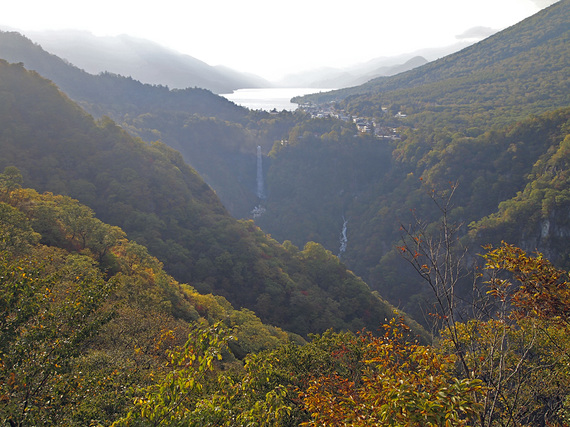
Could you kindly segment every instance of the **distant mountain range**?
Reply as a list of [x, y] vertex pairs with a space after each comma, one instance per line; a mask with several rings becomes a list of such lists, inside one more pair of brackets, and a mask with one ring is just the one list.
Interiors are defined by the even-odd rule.
[[214, 95], [208, 90], [192, 88], [188, 89], [169, 89], [162, 84], [158, 85], [144, 84], [135, 79], [107, 72], [94, 75], [87, 72], [53, 54], [47, 52], [40, 46], [18, 32], [0, 32], [0, 58], [15, 63], [23, 63], [26, 68], [34, 71], [51, 80], [70, 97], [94, 116], [109, 115], [116, 105], [126, 102], [130, 107], [130, 114], [139, 114], [157, 110], [182, 110], [188, 113], [196, 113], [207, 117], [216, 116], [226, 120], [240, 120], [248, 111], [230, 102], [226, 98]]
[[185, 55], [148, 40], [122, 35], [111, 37], [99, 37], [85, 31], [68, 30], [59, 31], [26, 32], [27, 36], [46, 50], [66, 60], [89, 73], [94, 74], [109, 72], [132, 78], [143, 83], [162, 85], [180, 89], [195, 87], [204, 88], [216, 93], [229, 93], [238, 88], [254, 88], [271, 86], [269, 82], [258, 76], [242, 73], [223, 66], [212, 66], [189, 55]]
[[444, 57], [473, 44], [473, 40], [465, 40], [446, 47], [423, 49], [399, 55], [386, 57], [377, 57], [366, 62], [342, 68], [325, 67], [288, 75], [276, 83], [277, 86], [288, 87], [333, 88], [344, 88], [358, 86], [378, 77], [386, 77], [391, 76], [414, 69], [434, 60]]
[[368, 67], [360, 66], [349, 69], [322, 68], [311, 71], [287, 76], [279, 82], [278, 86], [289, 87], [339, 88], [355, 86], [365, 83], [370, 80], [377, 77], [394, 75], [417, 67], [425, 64], [429, 61], [420, 56], [416, 56], [402, 63], [393, 64], [394, 58], [384, 58], [384, 64], [378, 61], [374, 61], [375, 67], [369, 70]]
[[325, 67], [289, 75], [278, 81], [272, 82], [253, 74], [239, 72], [223, 65], [212, 66], [196, 58], [178, 52], [151, 41], [126, 35], [98, 37], [86, 31], [73, 30], [25, 31], [13, 30], [24, 34], [47, 51], [65, 60], [88, 73], [96, 75], [103, 72], [108, 72], [132, 78], [143, 83], [155, 85], [165, 85], [172, 89], [199, 88], [206, 89], [218, 94], [229, 93], [242, 88], [286, 87], [342, 88], [360, 85], [378, 77], [391, 76], [418, 67], [430, 61], [447, 55], [471, 44], [465, 41], [444, 48], [426, 49], [391, 57], [378, 57], [364, 63], [342, 68]]

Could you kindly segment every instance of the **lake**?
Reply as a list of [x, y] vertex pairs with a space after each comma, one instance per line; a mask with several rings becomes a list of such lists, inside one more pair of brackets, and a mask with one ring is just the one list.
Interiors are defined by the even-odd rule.
[[229, 94], [222, 94], [220, 95], [241, 106], [254, 110], [261, 110], [270, 111], [275, 108], [278, 111], [286, 110], [294, 111], [299, 105], [289, 102], [291, 98], [312, 93], [325, 92], [334, 89], [304, 88], [256, 88], [254, 89], [239, 89]]

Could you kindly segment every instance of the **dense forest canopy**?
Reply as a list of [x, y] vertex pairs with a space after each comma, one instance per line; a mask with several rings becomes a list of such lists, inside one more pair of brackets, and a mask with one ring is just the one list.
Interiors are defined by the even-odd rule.
[[[0, 304], [2, 333], [0, 337], [0, 417], [6, 425], [246, 425], [394, 425], [459, 426], [470, 425], [562, 425], [568, 417], [568, 336], [569, 288], [568, 275], [539, 256], [533, 257], [508, 244], [489, 251], [485, 257], [488, 272], [512, 272], [522, 286], [506, 298], [511, 283], [491, 273], [492, 293], [484, 312], [494, 317], [449, 322], [436, 346], [421, 345], [409, 327], [395, 319], [386, 324], [380, 334], [327, 331], [306, 341], [281, 329], [265, 325], [248, 309], [235, 310], [223, 297], [199, 294], [193, 287], [176, 282], [144, 247], [126, 239], [124, 232], [95, 218], [91, 209], [68, 197], [21, 188], [23, 178], [17, 168], [9, 167], [0, 176]], [[449, 321], [454, 303], [441, 311]]]
[[165, 350], [183, 345], [193, 325], [223, 321], [236, 337], [228, 360], [243, 358], [245, 354], [301, 339], [273, 326], [265, 325], [249, 309], [235, 310], [224, 297], [201, 294], [189, 285], [181, 284], [165, 273], [160, 262], [149, 254], [146, 248], [129, 240], [119, 227], [108, 225], [95, 218], [91, 209], [68, 197], [21, 188], [22, 176], [16, 168], [10, 166], [0, 177], [0, 274], [2, 281], [0, 297], [2, 335], [0, 339], [2, 422], [14, 421], [19, 425], [42, 425], [46, 423], [62, 425], [85, 425], [95, 420], [101, 423], [110, 423], [130, 406], [129, 387], [147, 385], [161, 370], [166, 358]]
[[0, 143], [5, 154], [0, 161], [0, 167], [16, 166], [21, 171], [25, 184], [39, 190], [72, 196], [89, 205], [103, 221], [121, 227], [131, 239], [145, 246], [164, 263], [166, 270], [181, 281], [189, 283], [202, 292], [223, 295], [238, 307], [246, 307], [258, 313], [265, 321], [302, 335], [324, 331], [330, 327], [357, 330], [363, 327], [374, 328], [393, 312], [393, 307], [371, 292], [364, 282], [346, 269], [337, 258], [316, 243], [307, 244], [302, 251], [291, 245], [282, 245], [267, 236], [251, 221], [237, 221], [230, 216], [209, 186], [183, 160], [179, 153], [159, 142], [146, 143], [129, 135], [108, 118], [96, 122], [57, 90], [55, 86], [19, 65], [0, 63], [0, 89], [7, 108], [1, 118], [2, 128]]

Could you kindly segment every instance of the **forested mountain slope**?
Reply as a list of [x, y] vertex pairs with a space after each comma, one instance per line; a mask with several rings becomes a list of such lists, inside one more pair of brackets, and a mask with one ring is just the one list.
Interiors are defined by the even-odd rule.
[[76, 105], [58, 91], [57, 87], [19, 65], [0, 62], [0, 130], [0, 168], [15, 166], [21, 171], [25, 184], [36, 189], [74, 197], [91, 207], [101, 220], [121, 227], [130, 238], [148, 247], [150, 252], [164, 262], [166, 270], [179, 280], [190, 284], [200, 291], [226, 296], [237, 307], [247, 307], [257, 312], [264, 321], [303, 335], [331, 328], [359, 329], [365, 326], [373, 330], [392, 313], [392, 308], [372, 293], [365, 283], [346, 269], [337, 258], [317, 244], [310, 244], [302, 251], [290, 244], [283, 246], [269, 238], [250, 221], [239, 222], [229, 215], [208, 185], [183, 160], [179, 153], [161, 143], [146, 143], [132, 137], [107, 118], [97, 123]]
[[[391, 78], [377, 80], [361, 90], [371, 90], [368, 94], [349, 96], [335, 105], [346, 112], [375, 121], [377, 127], [389, 129], [388, 137], [378, 139], [364, 133], [355, 139], [345, 130], [349, 125], [333, 119], [303, 122], [291, 129], [287, 144], [275, 143], [267, 180], [268, 190], [267, 211], [257, 222], [277, 239], [287, 238], [298, 244], [315, 239], [337, 254], [341, 247], [340, 236], [346, 224], [347, 242], [342, 258], [347, 265], [392, 302], [421, 317], [416, 309], [423, 293], [422, 282], [394, 249], [400, 242], [402, 225], [408, 225], [418, 218], [435, 232], [441, 213], [431, 199], [432, 192], [445, 192], [457, 184], [449, 219], [463, 225], [461, 235], [468, 233], [467, 225], [495, 212], [501, 202], [509, 200], [525, 188], [527, 176], [541, 157], [556, 151], [568, 133], [568, 107], [570, 103], [570, 90], [567, 72], [570, 63], [569, 36], [570, 2], [562, 1], [532, 17], [480, 43], [441, 60]], [[538, 195], [535, 182], [523, 192], [536, 198], [533, 203], [520, 203], [517, 216], [509, 208], [509, 222], [491, 229], [490, 220], [485, 221], [488, 233], [481, 227], [472, 234], [480, 237], [469, 246], [474, 257], [481, 245], [506, 239], [531, 251], [538, 247], [558, 262], [564, 262], [570, 248], [564, 242], [563, 210], [550, 211], [555, 203], [563, 204], [563, 196], [550, 190], [549, 197]], [[565, 191], [564, 180], [557, 180], [557, 191]], [[408, 116], [396, 118], [392, 114], [401, 110]], [[330, 99], [325, 95], [308, 99]]]
[[26, 68], [34, 70], [52, 81], [72, 99], [96, 118], [108, 116], [131, 133], [148, 141], [160, 140], [182, 153], [185, 161], [198, 171], [208, 184], [214, 188], [228, 209], [237, 217], [247, 217], [257, 202], [255, 194], [256, 148], [261, 145], [265, 154], [269, 152], [273, 141], [285, 137], [291, 122], [295, 120], [292, 114], [284, 113], [276, 117], [264, 112], [251, 112], [203, 89], [171, 90], [164, 86], [145, 85], [133, 79], [108, 73], [91, 75], [47, 52], [22, 35], [12, 32], [0, 32], [0, 57], [10, 62], [23, 63]]
[[165, 273], [160, 262], [149, 254], [145, 247], [128, 240], [120, 228], [106, 224], [95, 218], [92, 210], [70, 198], [49, 193], [41, 195], [34, 190], [21, 188], [22, 177], [16, 168], [10, 166], [0, 177], [0, 304], [2, 333], [0, 339], [0, 388], [3, 398], [0, 407], [0, 420], [19, 420], [25, 425], [37, 425], [42, 419], [58, 425], [86, 425], [96, 420], [102, 425], [108, 425], [131, 406], [136, 389], [153, 382], [154, 375], [161, 375], [167, 359], [167, 351], [185, 343], [189, 333], [196, 325], [223, 322], [238, 338], [232, 343], [233, 353], [225, 353], [228, 361], [244, 358], [247, 353], [273, 348], [300, 339], [272, 326], [264, 325], [249, 309], [235, 310], [224, 297], [200, 294], [189, 285], [179, 283]]
[[566, 121], [563, 125], [565, 131], [555, 138], [546, 152], [538, 158], [525, 178], [526, 185], [519, 190], [514, 197], [499, 204], [498, 211], [470, 225], [470, 238], [477, 242], [499, 243], [499, 238], [506, 241], [516, 242], [528, 251], [537, 250], [556, 263], [567, 268], [570, 264], [568, 241], [570, 234], [570, 224], [568, 215], [570, 187], [569, 177], [570, 171], [570, 113], [565, 109]]
[[406, 122], [458, 127], [487, 126], [492, 123], [503, 125], [521, 119], [530, 114], [536, 114], [568, 105], [570, 101], [570, 83], [568, 79], [570, 40], [570, 1], [562, 0], [519, 23], [461, 51], [412, 70], [392, 77], [376, 79], [357, 87], [316, 95], [309, 95], [298, 100], [317, 102], [340, 101], [340, 106], [347, 108], [356, 115], [382, 118], [380, 106], [389, 107], [391, 111], [402, 111], [408, 115]]
[[[569, 392], [567, 365], [568, 305], [566, 273], [555, 269], [545, 260], [529, 257], [507, 246], [487, 254], [488, 266], [506, 272], [518, 266], [532, 278], [519, 277], [521, 288], [507, 303], [519, 316], [473, 320], [448, 329], [436, 347], [420, 344], [404, 323], [394, 319], [384, 326], [380, 336], [364, 331], [357, 333], [328, 331], [307, 341], [262, 323], [249, 309], [235, 310], [223, 297], [199, 294], [190, 286], [176, 282], [142, 246], [126, 239], [123, 230], [95, 219], [92, 210], [70, 198], [21, 188], [22, 176], [16, 167], [8, 167], [0, 176], [0, 388], [0, 420], [5, 425], [66, 426], [105, 425], [254, 425], [265, 419], [274, 426], [323, 425], [380, 425], [397, 420], [402, 423], [463, 426], [469, 421], [474, 425], [503, 425], [505, 420], [515, 420], [517, 425], [562, 425], [570, 410], [564, 402]], [[548, 286], [554, 273], [564, 277], [554, 289]], [[526, 289], [530, 285], [544, 289], [547, 298]], [[456, 344], [448, 335], [460, 330], [461, 334]], [[463, 367], [458, 362], [458, 347], [463, 351]], [[497, 368], [496, 357], [504, 360]]]
[[[340, 258], [352, 269], [392, 302], [419, 316], [418, 297], [427, 291], [421, 280], [394, 249], [401, 244], [401, 226], [413, 223], [418, 219], [425, 224], [435, 223], [431, 226], [432, 233], [439, 229], [437, 223], [442, 213], [432, 199], [434, 193], [444, 193], [456, 186], [447, 219], [452, 223], [464, 224], [459, 232], [465, 236], [469, 224], [495, 212], [500, 203], [513, 197], [524, 188], [537, 160], [557, 150], [569, 133], [570, 110], [566, 108], [529, 119], [503, 129], [486, 132], [474, 138], [446, 130], [415, 129], [403, 132], [400, 140], [389, 142], [376, 139], [370, 136], [330, 138], [329, 133], [289, 140], [289, 146], [278, 145], [272, 153], [272, 161], [267, 181], [270, 196], [264, 203], [267, 212], [255, 221], [279, 240], [286, 238], [301, 246], [305, 240], [317, 240], [336, 253], [341, 251], [341, 233], [345, 225], [347, 240]], [[481, 245], [506, 239], [529, 250], [535, 250], [523, 241], [520, 235], [507, 233], [502, 229], [483, 234], [470, 247], [474, 254], [479, 253]], [[540, 226], [519, 216], [512, 223], [513, 230], [531, 229], [540, 235]], [[549, 210], [535, 202], [535, 210], [528, 210], [527, 214], [539, 219]], [[563, 258], [570, 249], [560, 238], [557, 249]], [[555, 260], [560, 259], [543, 244], [540, 248]], [[562, 195], [550, 195], [551, 204], [558, 200], [563, 203]], [[317, 127], [309, 122], [299, 127], [317, 131]], [[558, 181], [560, 191], [566, 191], [562, 181]], [[556, 174], [565, 174], [559, 163]], [[321, 123], [326, 130], [326, 121]]]

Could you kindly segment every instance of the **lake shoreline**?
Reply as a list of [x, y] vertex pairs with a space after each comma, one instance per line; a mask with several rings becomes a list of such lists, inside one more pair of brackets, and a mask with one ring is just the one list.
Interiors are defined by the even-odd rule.
[[309, 88], [247, 88], [235, 90], [233, 93], [219, 94], [236, 104], [252, 110], [275, 111], [294, 111], [298, 108], [298, 104], [291, 102], [291, 99], [297, 96], [301, 96], [314, 93], [327, 92], [335, 89]]

